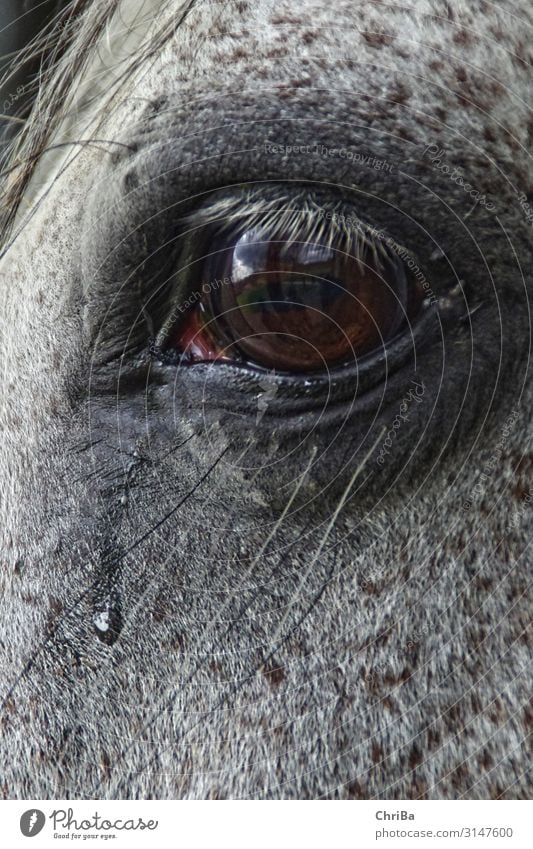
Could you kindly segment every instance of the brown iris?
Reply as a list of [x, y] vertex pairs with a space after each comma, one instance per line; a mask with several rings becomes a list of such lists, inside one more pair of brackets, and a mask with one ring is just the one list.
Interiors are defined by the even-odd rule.
[[351, 362], [377, 349], [398, 332], [411, 310], [412, 296], [401, 263], [395, 256], [369, 250], [358, 258], [337, 244], [265, 238], [264, 232], [251, 228], [222, 243], [214, 239], [202, 267], [202, 298], [176, 330], [173, 343], [189, 361], [242, 360], [270, 369], [296, 373], [319, 371]]

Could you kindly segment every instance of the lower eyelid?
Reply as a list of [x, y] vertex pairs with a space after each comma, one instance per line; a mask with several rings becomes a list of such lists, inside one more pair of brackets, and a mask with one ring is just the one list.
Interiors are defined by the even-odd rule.
[[[221, 392], [214, 390], [213, 403], [233, 409], [237, 408], [255, 410], [256, 395], [262, 391], [261, 381], [266, 373], [276, 386], [276, 396], [271, 411], [287, 402], [293, 414], [323, 406], [326, 397], [330, 404], [353, 403], [355, 399], [363, 399], [381, 384], [385, 372], [388, 380], [396, 373], [407, 367], [415, 373], [417, 368], [417, 357], [422, 355], [425, 350], [439, 343], [442, 332], [442, 320], [437, 303], [426, 304], [418, 319], [411, 325], [410, 332], [394, 339], [387, 350], [361, 360], [356, 367], [350, 366], [323, 374], [304, 375], [272, 374], [266, 370], [261, 371], [251, 365], [219, 362], [187, 366], [180, 363], [180, 356], [174, 351], [164, 352], [151, 347], [155, 371], [172, 369], [172, 380], [185, 380], [188, 385], [197, 384], [201, 388], [203, 403], [209, 402], [210, 391], [207, 387], [220, 384]], [[460, 308], [460, 303], [455, 303], [447, 319], [453, 321]]]

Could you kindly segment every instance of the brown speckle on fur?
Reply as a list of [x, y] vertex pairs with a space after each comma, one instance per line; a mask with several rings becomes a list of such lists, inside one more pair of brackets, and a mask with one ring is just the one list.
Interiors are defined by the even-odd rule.
[[267, 665], [263, 665], [262, 670], [263, 674], [269, 685], [274, 688], [278, 687], [285, 680], [286, 676], [283, 667], [277, 666], [271, 661]]
[[377, 48], [390, 45], [394, 41], [394, 37], [388, 33], [378, 32], [363, 32], [362, 34], [365, 41], [371, 46]]

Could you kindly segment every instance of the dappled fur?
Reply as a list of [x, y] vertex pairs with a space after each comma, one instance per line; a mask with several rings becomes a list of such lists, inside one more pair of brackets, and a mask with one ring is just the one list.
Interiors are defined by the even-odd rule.
[[[532, 231], [524, 198], [531, 200], [531, 12], [529, 0], [506, 3], [417, 0], [401, 6], [354, 2], [118, 3], [83, 0], [56, 56], [42, 44], [46, 66], [36, 105], [6, 167], [0, 319], [3, 386], [1, 425], [2, 638], [0, 643], [3, 691], [0, 784], [5, 797], [196, 798], [525, 798], [529, 796], [528, 611], [531, 452], [528, 296]], [[345, 419], [334, 409], [317, 425], [315, 410], [292, 413], [294, 387], [281, 386], [259, 422], [255, 378], [228, 373], [220, 380], [203, 367], [183, 371], [148, 358], [141, 304], [160, 263], [144, 260], [216, 188], [264, 181], [341, 185], [363, 218], [411, 249], [429, 277], [440, 310], [414, 366], [389, 377], [381, 404], [364, 398]], [[388, 171], [353, 163], [340, 155], [273, 153], [264, 146], [309, 144], [356, 150], [388, 162]], [[413, 380], [422, 389], [383, 464], [375, 458]], [[430, 161], [426, 147], [434, 145], [492, 205], [479, 203]]]

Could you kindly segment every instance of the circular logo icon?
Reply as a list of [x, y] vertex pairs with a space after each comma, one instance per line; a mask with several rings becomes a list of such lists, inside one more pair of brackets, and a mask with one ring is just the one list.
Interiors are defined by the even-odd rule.
[[45, 814], [41, 811], [37, 809], [30, 809], [22, 814], [20, 821], [20, 829], [23, 835], [27, 837], [33, 837], [40, 833], [44, 826], [46, 819]]

